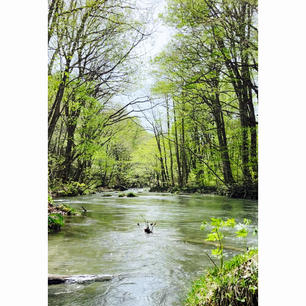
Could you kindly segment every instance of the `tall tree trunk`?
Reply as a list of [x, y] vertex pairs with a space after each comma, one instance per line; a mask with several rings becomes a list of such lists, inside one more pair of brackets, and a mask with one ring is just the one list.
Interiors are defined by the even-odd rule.
[[157, 129], [156, 131], [156, 127], [153, 127], [156, 141], [159, 153], [159, 158], [161, 170], [162, 184], [162, 186], [165, 186], [167, 180], [165, 170], [163, 157], [162, 152], [160, 141], [160, 134], [159, 136]]
[[178, 172], [178, 184], [181, 188], [183, 184], [182, 183], [181, 165], [180, 158], [179, 144], [178, 139], [177, 122], [175, 107], [175, 103], [173, 99], [173, 107], [174, 123], [175, 141], [176, 157]]
[[223, 168], [223, 174], [224, 180], [227, 185], [230, 185], [234, 183], [234, 179], [233, 179], [230, 161], [228, 150], [227, 139], [225, 129], [223, 114], [218, 94], [215, 95], [216, 99], [214, 104], [213, 102], [213, 113], [215, 120], [217, 129], [217, 133], [219, 145], [221, 156]]
[[48, 116], [48, 120], [49, 124], [48, 129], [48, 145], [50, 148], [51, 141], [56, 125], [57, 122], [60, 116], [60, 108], [64, 93], [67, 79], [67, 74], [69, 70], [68, 66], [65, 71], [61, 82], [58, 89], [55, 99]]
[[248, 106], [249, 120], [250, 137], [251, 137], [250, 143], [251, 141], [250, 147], [250, 151], [251, 165], [253, 172], [255, 181], [258, 177], [258, 167], [257, 146], [257, 125], [252, 96], [252, 89], [249, 84], [248, 88], [249, 92]]
[[167, 118], [167, 128], [168, 142], [170, 157], [170, 169], [171, 181], [172, 187], [173, 187], [175, 183], [174, 182], [173, 163], [172, 148], [172, 146], [170, 138], [170, 124], [169, 107], [168, 96], [165, 97], [166, 102]]
[[181, 142], [180, 146], [181, 152], [182, 176], [182, 185], [184, 186], [187, 184], [188, 174], [187, 160], [185, 146], [186, 145], [185, 140], [185, 127], [184, 116], [182, 116], [181, 121]]
[[[226, 67], [230, 76], [230, 80], [234, 88], [239, 104], [239, 111], [241, 131], [241, 146], [242, 164], [243, 180], [246, 185], [250, 183], [252, 179], [251, 174], [249, 168], [249, 149], [248, 130], [249, 126], [248, 107], [248, 99], [247, 88], [244, 88], [243, 80], [245, 77], [244, 72], [240, 73], [239, 68], [237, 61], [235, 62], [228, 58], [224, 51], [226, 48], [224, 42], [215, 32], [215, 28], [213, 26], [212, 28], [214, 35], [215, 41], [217, 45], [223, 56]], [[243, 38], [240, 37], [242, 43], [240, 45], [241, 63], [242, 67], [248, 64], [246, 60], [245, 50], [243, 48]], [[240, 31], [240, 36], [243, 35], [243, 28]], [[232, 46], [234, 54], [235, 52], [235, 46]]]
[[169, 177], [168, 165], [167, 164], [167, 158], [166, 149], [164, 136], [162, 132], [161, 131], [161, 136], [164, 155], [164, 160], [165, 172], [167, 184], [167, 186], [170, 180]]

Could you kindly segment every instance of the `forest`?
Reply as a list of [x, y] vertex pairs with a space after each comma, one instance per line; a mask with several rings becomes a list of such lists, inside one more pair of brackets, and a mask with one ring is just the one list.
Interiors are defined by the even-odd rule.
[[[133, 187], [149, 187], [153, 191], [213, 192], [232, 197], [257, 199], [258, 158], [257, 123], [258, 94], [257, 79], [258, 66], [257, 57], [257, 0], [168, 0], [166, 10], [158, 16], [162, 23], [172, 30], [173, 34], [166, 46], [150, 62], [150, 76], [141, 75], [141, 48], [153, 32], [149, 13], [134, 2], [125, 0], [49, 0], [48, 26], [48, 150], [49, 192], [53, 195], [71, 195], [91, 193], [102, 187], [123, 190]], [[149, 91], [131, 96], [130, 92], [138, 92], [145, 77], [153, 79]]]
[[212, 306], [219, 305], [258, 306], [258, 262], [257, 239], [258, 156], [258, 60], [257, 0], [48, 0], [48, 248], [49, 260], [48, 291], [49, 305], [123, 305], [161, 305]]

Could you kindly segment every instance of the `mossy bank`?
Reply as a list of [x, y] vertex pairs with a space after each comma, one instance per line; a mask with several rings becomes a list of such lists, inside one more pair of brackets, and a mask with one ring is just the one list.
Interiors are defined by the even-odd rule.
[[251, 250], [243, 254], [235, 256], [229, 261], [225, 262], [222, 271], [217, 267], [209, 270], [204, 276], [194, 282], [191, 290], [186, 299], [185, 306], [253, 306], [258, 305], [258, 254], [257, 250]]
[[73, 208], [68, 205], [63, 204], [57, 205], [55, 205], [53, 199], [51, 195], [48, 195], [48, 232], [58, 232], [64, 224], [64, 216], [77, 215], [81, 215], [82, 213], [78, 210]]

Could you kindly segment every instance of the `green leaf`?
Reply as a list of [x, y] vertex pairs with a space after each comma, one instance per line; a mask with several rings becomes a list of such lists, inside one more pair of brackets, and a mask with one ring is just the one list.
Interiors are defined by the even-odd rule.
[[209, 241], [217, 241], [218, 239], [218, 235], [215, 233], [210, 233], [206, 236], [208, 237], [204, 240]]
[[243, 223], [246, 225], [250, 225], [251, 224], [251, 220], [246, 218], [245, 217]]
[[236, 232], [237, 237], [246, 237], [248, 235], [248, 231], [244, 228], [240, 229], [240, 230]]
[[236, 223], [234, 218], [233, 218], [226, 220], [226, 221], [224, 225], [230, 227], [234, 227]]
[[222, 254], [222, 250], [219, 248], [215, 248], [217, 249], [214, 249], [211, 251], [212, 255], [217, 256], [221, 256]]
[[218, 218], [211, 218], [211, 225], [216, 227], [220, 227], [221, 226], [223, 222], [222, 219]]
[[200, 230], [205, 230], [206, 226], [207, 225], [202, 223], [200, 227]]

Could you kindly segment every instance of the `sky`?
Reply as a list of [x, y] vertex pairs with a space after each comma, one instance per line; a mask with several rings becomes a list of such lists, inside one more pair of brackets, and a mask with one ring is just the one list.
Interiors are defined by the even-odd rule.
[[[138, 46], [135, 51], [141, 64], [137, 73], [138, 79], [137, 84], [128, 92], [123, 95], [118, 96], [113, 99], [113, 101], [124, 104], [138, 97], [142, 97], [150, 95], [150, 88], [154, 83], [154, 79], [152, 75], [152, 66], [151, 62], [166, 46], [169, 42], [173, 33], [173, 30], [165, 24], [159, 17], [165, 10], [167, 4], [167, 0], [136, 0], [136, 5], [144, 11], [147, 10], [150, 20], [147, 28], [152, 34]], [[139, 112], [134, 114], [139, 117], [141, 123], [146, 129], [150, 130], [150, 127], [147, 122]], [[148, 108], [149, 104], [146, 105], [142, 104], [141, 108]], [[150, 116], [150, 112], [146, 112], [146, 116]], [[133, 109], [138, 109], [137, 107]]]

